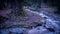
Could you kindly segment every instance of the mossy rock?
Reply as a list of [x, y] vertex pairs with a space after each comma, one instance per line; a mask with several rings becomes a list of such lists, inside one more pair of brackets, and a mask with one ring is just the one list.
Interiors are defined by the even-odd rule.
[[19, 24], [14, 26], [23, 27], [28, 26], [29, 27], [33, 25], [30, 24]]
[[26, 16], [26, 12], [23, 10], [20, 12], [14, 12], [10, 15], [17, 17], [25, 17]]

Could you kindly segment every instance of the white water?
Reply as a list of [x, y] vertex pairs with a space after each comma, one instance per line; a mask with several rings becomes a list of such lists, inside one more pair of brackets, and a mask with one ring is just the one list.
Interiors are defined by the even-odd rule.
[[[55, 24], [60, 21], [57, 21], [51, 18], [54, 18], [49, 16], [48, 16], [42, 12], [46, 12], [44, 11], [39, 12], [37, 11], [33, 11], [29, 9], [26, 9], [24, 10], [29, 11], [36, 14], [41, 16], [42, 17], [46, 17], [46, 21], [49, 23], [52, 23], [50, 24], [54, 26], [56, 30], [59, 30], [59, 28], [58, 24]], [[12, 32], [16, 32], [20, 34], [22, 31], [23, 33], [23, 29], [17, 28], [10, 28], [12, 29], [8, 29], [2, 30], [2, 34], [7, 34], [10, 30]], [[40, 30], [36, 30], [37, 31], [40, 32], [46, 30], [45, 28], [40, 27], [41, 30], [39, 31]], [[38, 28], [33, 28], [34, 32], [35, 30], [35, 29], [36, 29]], [[52, 33], [50, 31], [50, 33], [50, 34]], [[32, 31], [31, 29], [30, 32]], [[48, 26], [47, 25], [47, 27], [48, 27]], [[48, 34], [49, 34], [49, 33], [48, 33]]]
[[[42, 17], [46, 17], [46, 22], [51, 23], [51, 25], [53, 25], [56, 30], [59, 30], [60, 29], [58, 24], [56, 24], [60, 21], [57, 21], [53, 19], [51, 19], [55, 17], [48, 16], [42, 12], [46, 12], [44, 11], [43, 10], [39, 12], [37, 11], [33, 11], [28, 8], [25, 8], [26, 11], [29, 11], [36, 14], [40, 15]], [[47, 25], [47, 27], [48, 27], [48, 26]]]
[[7, 33], [12, 32], [14, 34], [18, 33], [18, 34], [22, 33], [24, 29], [22, 28], [11, 28], [7, 29], [1, 29], [0, 31], [2, 32], [0, 34], [9, 34]]
[[[39, 11], [33, 11], [33, 10], [30, 10], [31, 8], [28, 8], [29, 7], [25, 8], [26, 11], [29, 11], [38, 15], [40, 15], [41, 17], [43, 17], [43, 18], [46, 17], [46, 23], [48, 23], [46, 25], [47, 28], [50, 28], [53, 27], [55, 31], [55, 33], [54, 32], [48, 32], [48, 31], [46, 31], [44, 29], [45, 33], [44, 34], [46, 33], [46, 34], [55, 34], [58, 33], [60, 31], [60, 28], [59, 25], [57, 23], [59, 23], [59, 21], [57, 21], [54, 19], [54, 17], [51, 16], [49, 16], [49, 14], [46, 14], [44, 12], [47, 12], [42, 10], [40, 12]], [[29, 34], [37, 34], [37, 33], [40, 34], [38, 30], [35, 30], [36, 28], [34, 28], [33, 29], [28, 31]], [[43, 31], [43, 29], [40, 30]], [[51, 27], [48, 26], [51, 26]], [[35, 31], [37, 31], [35, 32]], [[43, 33], [41, 32], [41, 33]], [[40, 27], [41, 28], [41, 27]], [[38, 29], [38, 28], [37, 28]], [[46, 33], [47, 32], [47, 33]]]

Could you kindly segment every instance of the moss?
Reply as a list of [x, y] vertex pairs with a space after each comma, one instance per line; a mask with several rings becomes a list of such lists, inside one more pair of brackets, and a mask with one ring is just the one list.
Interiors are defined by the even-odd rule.
[[24, 3], [24, 5], [32, 6], [32, 2], [25, 0]]
[[21, 16], [26, 16], [26, 13], [23, 9]]
[[25, 17], [26, 15], [26, 13], [23, 9], [22, 11], [18, 12], [20, 11], [16, 12], [14, 12], [10, 15], [17, 17]]
[[23, 27], [28, 26], [29, 27], [33, 25], [30, 24], [19, 24], [14, 26]]
[[29, 26], [29, 23], [28, 25], [26, 24], [21, 24], [17, 26], [24, 26], [22, 27], [26, 26]]

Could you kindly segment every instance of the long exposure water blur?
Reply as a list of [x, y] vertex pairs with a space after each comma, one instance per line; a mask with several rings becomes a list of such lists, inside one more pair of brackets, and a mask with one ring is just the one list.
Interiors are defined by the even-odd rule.
[[[59, 34], [60, 32], [60, 15], [58, 9], [59, 11], [58, 6], [59, 8], [59, 4], [57, 4], [58, 3], [58, 0], [54, 0], [56, 1], [53, 0], [54, 1], [52, 2], [52, 0], [51, 0], [51, 1], [50, 3], [50, 0], [49, 1], [47, 0], [12, 0], [14, 1], [10, 0], [9, 1], [7, 0], [0, 0], [0, 34]], [[58, 11], [56, 13], [53, 11]], [[56, 3], [55, 4], [53, 3], [54, 2]], [[57, 6], [55, 5], [56, 4], [58, 5]]]

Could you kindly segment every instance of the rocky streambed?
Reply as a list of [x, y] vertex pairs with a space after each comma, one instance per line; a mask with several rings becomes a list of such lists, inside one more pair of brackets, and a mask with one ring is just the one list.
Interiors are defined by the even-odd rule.
[[[58, 24], [56, 24], [55, 22], [53, 22], [55, 20], [51, 21], [53, 19], [49, 18], [50, 16], [47, 16], [46, 14], [43, 13], [43, 12], [41, 12], [40, 13], [38, 11], [34, 11], [29, 9], [29, 8], [25, 8], [25, 11], [26, 11], [27, 15], [26, 17], [20, 17], [20, 18], [16, 17], [16, 19], [14, 19], [14, 16], [11, 17], [11, 19], [5, 22], [5, 24], [3, 24], [4, 26], [12, 27], [12, 24], [14, 28], [8, 28], [8, 29], [5, 28], [5, 29], [0, 29], [0, 32], [1, 34], [59, 34], [60, 30], [59, 26], [58, 26]], [[22, 25], [23, 28], [19, 27], [18, 29], [17, 26], [21, 26], [21, 24], [24, 24]], [[31, 29], [25, 29], [30, 27]], [[23, 25], [25, 26], [24, 28]], [[46, 23], [45, 25], [44, 23]], [[29, 24], [28, 26], [27, 24]], [[42, 26], [41, 24], [43, 24]], [[46, 20], [44, 21], [44, 20]], [[52, 17], [53, 18], [53, 17]], [[46, 22], [45, 22], [46, 21]], [[44, 22], [44, 23], [43, 22]], [[11, 25], [11, 26], [10, 25]], [[26, 26], [25, 25], [26, 25]], [[16, 27], [15, 27], [16, 26]], [[24, 32], [24, 33], [23, 33]]]

